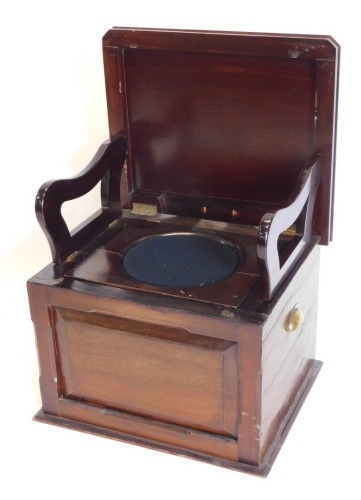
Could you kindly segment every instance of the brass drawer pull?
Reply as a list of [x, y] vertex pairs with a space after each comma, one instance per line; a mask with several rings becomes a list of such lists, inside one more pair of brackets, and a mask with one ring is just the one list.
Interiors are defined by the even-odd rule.
[[286, 332], [288, 333], [292, 333], [296, 331], [300, 328], [303, 323], [304, 319], [304, 315], [302, 311], [302, 310], [298, 304], [296, 304], [293, 308], [288, 314], [285, 321], [284, 326]]

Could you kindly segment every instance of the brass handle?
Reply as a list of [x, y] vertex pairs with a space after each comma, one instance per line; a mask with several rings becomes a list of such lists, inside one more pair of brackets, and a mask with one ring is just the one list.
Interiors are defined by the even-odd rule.
[[284, 327], [286, 332], [288, 333], [292, 333], [298, 330], [301, 326], [304, 320], [304, 315], [299, 305], [297, 303], [293, 308], [288, 314], [285, 321]]

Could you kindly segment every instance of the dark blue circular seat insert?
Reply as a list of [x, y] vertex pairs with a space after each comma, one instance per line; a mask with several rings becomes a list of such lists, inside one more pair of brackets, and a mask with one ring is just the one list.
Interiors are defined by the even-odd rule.
[[162, 235], [155, 235], [142, 239], [129, 248], [123, 259], [123, 267], [128, 276], [140, 282], [152, 285], [175, 288], [194, 287], [210, 284], [220, 281], [231, 275], [241, 265], [241, 257], [234, 246], [218, 237], [212, 235], [191, 233], [170, 233]]

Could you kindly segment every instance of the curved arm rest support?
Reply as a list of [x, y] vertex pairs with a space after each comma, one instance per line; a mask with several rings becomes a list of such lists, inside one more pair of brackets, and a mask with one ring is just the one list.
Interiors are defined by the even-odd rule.
[[[320, 178], [321, 155], [316, 154], [305, 165], [297, 181], [296, 186], [289, 199], [286, 207], [274, 212], [265, 213], [260, 223], [257, 246], [257, 253], [261, 268], [263, 287], [263, 300], [271, 300], [277, 290], [299, 258], [301, 254], [310, 242], [312, 235], [313, 211]], [[297, 244], [292, 251], [281, 267], [278, 249], [278, 240], [280, 235], [298, 219], [297, 224]]]
[[[86, 243], [88, 238], [93, 237], [110, 223], [109, 214], [117, 207], [120, 214], [120, 178], [126, 156], [127, 148], [125, 136], [119, 135], [113, 139], [106, 141], [101, 145], [93, 159], [87, 167], [76, 176], [69, 179], [49, 181], [41, 186], [36, 197], [35, 208], [38, 221], [48, 240], [51, 250], [54, 264], [61, 264], [73, 253]], [[92, 221], [88, 221], [87, 225], [74, 234], [70, 233], [61, 212], [61, 207], [64, 202], [81, 197], [93, 189], [100, 180], [102, 181], [101, 198], [102, 209]]]

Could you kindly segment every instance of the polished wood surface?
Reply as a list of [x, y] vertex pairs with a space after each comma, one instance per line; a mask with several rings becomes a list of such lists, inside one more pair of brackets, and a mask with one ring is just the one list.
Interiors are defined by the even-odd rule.
[[[52, 249], [53, 262], [28, 281], [29, 303], [37, 340], [42, 408], [35, 419], [118, 439], [266, 476], [322, 364], [315, 360], [319, 242], [327, 244], [332, 236], [333, 188], [339, 46], [329, 37], [130, 29], [114, 28], [104, 36], [103, 45], [110, 139], [104, 143], [88, 167], [74, 179], [47, 182], [40, 188], [36, 204], [37, 216]], [[184, 232], [222, 238], [242, 255], [235, 273], [218, 282], [196, 287], [161, 287], [133, 280], [123, 267], [123, 257], [132, 245], [149, 236]], [[101, 180], [101, 210], [70, 233], [61, 214], [62, 203], [88, 193]]]
[[124, 54], [129, 122], [129, 133], [132, 152], [132, 184], [135, 191], [171, 192], [230, 199], [282, 203], [289, 194], [289, 187], [295, 183], [305, 160], [314, 152], [313, 138], [315, 80], [311, 62], [303, 60], [292, 61], [281, 59], [253, 58], [223, 54], [183, 53], [129, 50]]
[[[259, 229], [236, 224], [221, 225], [210, 221], [202, 227], [202, 220], [182, 217], [175, 218], [158, 216], [152, 217], [131, 217], [128, 211], [97, 238], [92, 240], [62, 264], [62, 275], [80, 280], [156, 293], [194, 300], [198, 300], [236, 307], [240, 305], [254, 285], [261, 279], [263, 288], [263, 300], [270, 300], [297, 262], [300, 256], [311, 242], [313, 208], [319, 182], [321, 158], [318, 154], [304, 167], [293, 192], [289, 197], [288, 206], [277, 210], [273, 207], [263, 216]], [[175, 234], [185, 232], [219, 237], [233, 245], [239, 255], [241, 264], [237, 270], [225, 279], [206, 286], [180, 287], [162, 287], [145, 283], [131, 278], [125, 270], [123, 264], [123, 258], [129, 248], [138, 241], [153, 235]], [[282, 233], [295, 222], [295, 234], [290, 238]], [[60, 216], [61, 201], [54, 199], [52, 207], [57, 207]], [[48, 222], [57, 230], [57, 219]], [[61, 186], [63, 181], [58, 181], [51, 185]]]
[[[242, 225], [260, 226], [257, 250], [260, 268], [250, 274], [262, 277], [264, 299], [269, 301], [309, 241], [312, 233], [320, 236], [322, 244], [328, 242], [332, 234], [333, 158], [336, 118], [338, 46], [330, 37], [257, 35], [117, 29], [109, 31], [103, 40], [105, 70], [111, 140], [103, 145], [87, 169], [76, 178], [45, 183], [39, 190], [36, 205], [38, 219], [50, 243], [56, 274], [62, 276], [68, 263], [87, 247], [99, 248], [93, 241], [121, 215], [121, 207], [132, 207], [134, 202], [152, 204], [157, 212], [204, 219], [226, 221]], [[70, 235], [61, 213], [61, 203], [86, 193], [102, 179], [102, 209]], [[317, 165], [318, 193], [314, 182], [305, 214], [292, 213], [300, 199], [309, 195], [305, 190], [295, 201], [295, 195], [310, 165], [318, 156], [323, 158]], [[279, 234], [298, 218], [297, 237], [281, 256], [278, 248]], [[244, 276], [245, 284], [231, 305], [239, 304], [255, 281]], [[202, 290], [201, 300], [207, 299]], [[305, 225], [299, 223], [304, 215]]]
[[[175, 222], [170, 218], [154, 217], [132, 218], [125, 213], [118, 223], [112, 227], [113, 237], [97, 245], [95, 241], [89, 255], [80, 256], [79, 262], [73, 262], [71, 266], [67, 266], [64, 271], [65, 276], [80, 280], [114, 286], [118, 288], [124, 288], [159, 294], [163, 296], [171, 296], [178, 297], [188, 300], [195, 300], [236, 307], [240, 305], [249, 291], [260, 278], [260, 270], [256, 253], [257, 233], [244, 230], [239, 226], [235, 226], [234, 232], [220, 229], [218, 224], [208, 223], [206, 228], [202, 229], [198, 219], [180, 218]], [[123, 258], [129, 248], [138, 241], [153, 235], [175, 234], [189, 232], [210, 237], [215, 236], [223, 239], [229, 244], [233, 245], [239, 255], [242, 262], [240, 267], [228, 277], [214, 283], [202, 286], [174, 287], [162, 287], [138, 281], [128, 275], [123, 265]]]
[[173, 52], [185, 51], [190, 52], [219, 53], [237, 54], [241, 53], [250, 56], [281, 57], [328, 60], [334, 60], [335, 52], [339, 47], [336, 41], [329, 36], [288, 34], [209, 31], [195, 30], [178, 30], [114, 27], [103, 36], [103, 46], [108, 47], [119, 47], [133, 49], [146, 49], [169, 50]]
[[[222, 444], [213, 437], [212, 444], [212, 451], [218, 443], [223, 450], [226, 443], [228, 448], [223, 458], [219, 452], [217, 455], [207, 452], [207, 445], [205, 437], [192, 433], [191, 438], [185, 429], [183, 434], [178, 434], [178, 446], [167, 445], [164, 439], [157, 441], [147, 437], [139, 437], [132, 432], [131, 421], [124, 414], [124, 423], [128, 424], [128, 433], [118, 431], [102, 426], [87, 423], [73, 419], [59, 417], [46, 413], [41, 408], [34, 417], [36, 421], [86, 433], [121, 441], [140, 446], [181, 456], [238, 471], [263, 477], [268, 475], [292, 426], [300, 411], [305, 400], [322, 367], [322, 362], [315, 361], [286, 414], [282, 427], [277, 438], [270, 449], [261, 465], [253, 465], [233, 459], [237, 454], [235, 444], [230, 438], [223, 438]], [[107, 417], [102, 420], [120, 419], [121, 415], [112, 414], [109, 410]], [[71, 404], [75, 415], [80, 413], [78, 408], [75, 404]], [[157, 426], [152, 431], [160, 431]], [[152, 424], [148, 422], [148, 429]], [[99, 407], [98, 412], [103, 411]]]
[[[294, 276], [292, 286], [294, 293], [284, 296], [285, 303], [279, 302], [271, 313], [262, 333], [262, 414], [261, 425], [262, 431], [260, 443], [261, 455], [264, 456], [278, 433], [287, 412], [291, 404], [313, 364], [316, 357], [317, 303], [319, 272], [319, 248], [316, 246], [313, 252], [313, 257], [306, 259], [303, 268], [304, 274], [300, 273]], [[292, 311], [296, 305], [302, 312], [302, 321], [294, 331], [289, 332], [286, 327], [288, 313]]]
[[[270, 300], [301, 254], [310, 243], [312, 238], [314, 205], [320, 180], [320, 174], [322, 159], [321, 155], [316, 155], [306, 164], [291, 195], [288, 200], [288, 204], [285, 208], [265, 214], [260, 224], [257, 245], [257, 254], [260, 262], [263, 285], [263, 296], [265, 300]], [[280, 235], [294, 224], [295, 234], [291, 241], [282, 252], [278, 252]]]
[[151, 417], [161, 421], [194, 427], [210, 432], [232, 436], [236, 436], [237, 408], [236, 376], [237, 370], [237, 343], [191, 334], [183, 330], [100, 314], [81, 313], [73, 310], [55, 308], [56, 339], [61, 365], [61, 394], [67, 398], [91, 402], [135, 414]]
[[[61, 265], [72, 253], [81, 249], [85, 244], [89, 242], [103, 230], [121, 214], [120, 207], [120, 178], [126, 155], [126, 140], [124, 136], [119, 136], [111, 140], [106, 141], [101, 145], [93, 159], [85, 169], [73, 178], [45, 182], [40, 188], [37, 194], [35, 203], [36, 213], [39, 223], [47, 238], [52, 252], [53, 262]], [[74, 234], [70, 233], [61, 213], [61, 207], [64, 202], [78, 198], [92, 190], [99, 181], [102, 181], [101, 190], [101, 200], [102, 208], [92, 216], [90, 220], [86, 220], [83, 225], [75, 230]]]
[[[268, 305], [268, 312], [257, 312], [257, 304], [250, 304], [248, 311], [199, 303], [171, 297], [167, 300], [159, 296], [91, 284], [84, 286], [69, 279], [54, 280], [51, 267], [38, 274], [28, 284], [32, 315], [38, 340], [44, 415], [59, 417], [63, 423], [79, 422], [79, 427], [91, 425], [124, 435], [125, 439], [138, 438], [154, 443], [155, 448], [165, 445], [174, 453], [182, 453], [181, 449], [205, 454], [209, 461], [220, 464], [225, 459], [230, 467], [253, 466], [253, 472], [264, 473], [269, 470], [267, 464], [280, 442], [280, 428], [286, 428], [290, 421], [289, 408], [302, 398], [314, 367], [315, 317], [317, 298], [317, 271], [319, 251], [316, 245], [303, 256], [292, 278]], [[305, 320], [301, 328], [294, 334], [287, 333], [283, 325], [296, 302], [303, 308]]]
[[[322, 243], [327, 244], [332, 236], [334, 149], [336, 130], [336, 111], [339, 46], [331, 37], [234, 33], [187, 32], [160, 30], [140, 30], [113, 28], [103, 38], [104, 51], [108, 54], [105, 60], [110, 129], [112, 133], [124, 132], [129, 138], [128, 167], [128, 189], [132, 198], [152, 195], [155, 200], [163, 200], [162, 211], [179, 215], [192, 216], [206, 206], [205, 218], [255, 224], [254, 215], [242, 210], [244, 202], [285, 204], [304, 165], [315, 152], [323, 155], [320, 189], [315, 208], [314, 232], [321, 236]], [[199, 198], [234, 200], [227, 214], [218, 212], [221, 203], [200, 204]], [[188, 194], [188, 205], [173, 204], [173, 199]], [[121, 78], [115, 83], [115, 73]], [[113, 54], [117, 46], [118, 58]]]

